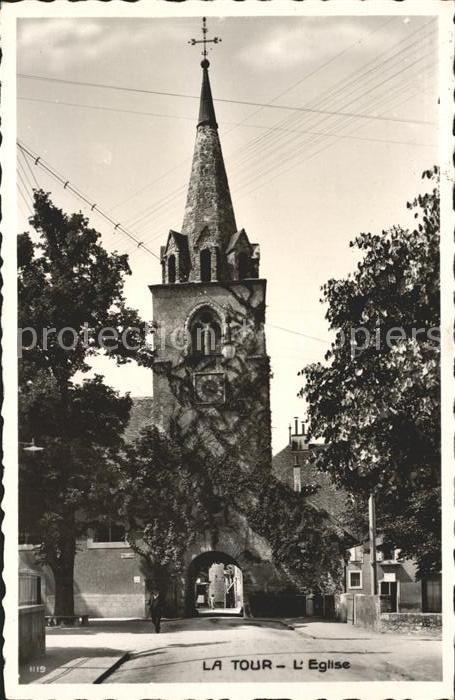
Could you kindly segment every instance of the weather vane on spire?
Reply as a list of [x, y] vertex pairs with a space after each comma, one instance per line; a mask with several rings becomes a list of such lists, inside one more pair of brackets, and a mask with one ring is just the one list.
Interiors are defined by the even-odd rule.
[[202, 40], [197, 40], [193, 38], [187, 42], [193, 46], [199, 44], [203, 44], [203, 50], [200, 54], [203, 56], [203, 60], [201, 64], [204, 67], [208, 67], [209, 63], [207, 59], [207, 44], [211, 43], [216, 44], [222, 41], [220, 37], [215, 37], [212, 39], [207, 39], [207, 33], [208, 31], [206, 23], [206, 17], [202, 17]]

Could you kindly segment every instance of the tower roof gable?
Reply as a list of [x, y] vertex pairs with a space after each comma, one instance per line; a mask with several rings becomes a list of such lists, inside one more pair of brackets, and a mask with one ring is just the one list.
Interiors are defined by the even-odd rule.
[[188, 252], [188, 240], [187, 236], [181, 233], [171, 230], [170, 229], [168, 236], [166, 244], [162, 250], [162, 256], [167, 254], [170, 248], [172, 243], [174, 243], [176, 248], [181, 252]]
[[226, 254], [227, 254], [239, 247], [243, 244], [247, 246], [250, 252], [252, 252], [252, 246], [244, 229], [241, 230], [233, 234], [230, 239], [226, 248]]

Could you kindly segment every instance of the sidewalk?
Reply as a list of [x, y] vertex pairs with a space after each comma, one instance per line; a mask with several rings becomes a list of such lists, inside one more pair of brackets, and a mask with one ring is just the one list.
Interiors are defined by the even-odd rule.
[[124, 661], [128, 652], [140, 650], [149, 647], [154, 630], [151, 621], [147, 619], [90, 619], [88, 627], [46, 628], [46, 654], [39, 658], [34, 659], [20, 667], [20, 683], [38, 683], [42, 684], [55, 683], [99, 683], [105, 675]]
[[383, 632], [374, 629], [348, 623], [337, 623], [333, 620], [314, 617], [281, 618], [281, 621], [300, 634], [315, 639], [340, 639], [340, 638], [352, 640], [377, 637], [386, 639], [389, 638], [404, 640], [431, 641], [440, 641], [442, 634], [442, 628], [440, 628], [440, 634], [429, 633], [424, 630], [407, 634], [403, 633]]

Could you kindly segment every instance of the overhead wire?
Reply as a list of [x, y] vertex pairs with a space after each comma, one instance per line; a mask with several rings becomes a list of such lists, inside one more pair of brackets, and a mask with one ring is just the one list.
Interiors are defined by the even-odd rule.
[[[150, 204], [146, 209], [147, 213], [143, 213], [140, 217], [137, 213], [133, 220], [136, 227], [142, 221], [146, 222], [144, 221], [162, 208], [166, 209], [171, 206], [176, 197], [179, 197], [186, 187], [184, 186], [176, 188], [173, 192], [169, 193], [159, 202], [153, 204], [150, 208]], [[354, 113], [350, 113], [333, 110], [306, 110], [307, 112], [316, 113], [322, 113], [326, 114], [325, 120], [330, 119], [336, 114], [338, 118], [341, 114], [343, 117], [347, 114], [352, 114], [352, 120], [354, 120], [359, 116], [367, 116], [365, 115], [359, 115]], [[342, 134], [336, 134], [329, 132], [320, 132], [316, 135], [323, 137], [328, 137], [335, 136], [341, 138], [348, 137], [348, 135]], [[271, 127], [267, 127], [267, 132], [277, 132], [278, 128], [275, 125]], [[253, 113], [253, 115], [270, 105], [261, 104], [260, 109]], [[302, 118], [302, 116], [293, 114], [286, 117], [287, 120], [295, 118], [296, 116]], [[285, 91], [284, 91], [273, 99], [277, 99], [283, 94], [284, 94], [292, 89], [292, 86]], [[252, 118], [250, 113], [243, 121], [245, 122]], [[334, 57], [328, 61], [323, 65], [326, 65], [334, 60], [337, 57]], [[180, 166], [177, 166], [166, 172], [171, 172]], [[311, 118], [310, 114], [305, 115], [305, 119]], [[315, 73], [323, 67], [321, 67], [312, 72]], [[298, 81], [298, 83], [303, 82], [304, 78], [303, 78]], [[349, 49], [345, 49], [340, 53], [344, 53]], [[338, 92], [342, 89], [339, 85], [338, 87]], [[300, 136], [301, 130], [298, 130], [298, 136]], [[260, 136], [259, 139], [263, 139], [264, 134]], [[404, 48], [400, 53], [407, 48], [411, 48], [409, 46]], [[241, 123], [238, 123], [233, 127], [235, 128]], [[262, 176], [266, 175], [268, 173], [262, 173]], [[314, 140], [311, 145], [314, 146]], [[270, 158], [270, 152], [267, 158]], [[378, 70], [376, 68], [370, 70]], [[364, 139], [369, 138], [367, 137], [363, 137]], [[257, 139], [252, 140], [257, 142]], [[425, 27], [419, 29], [419, 31]], [[390, 61], [390, 58], [386, 60]], [[372, 88], [373, 91], [376, 88]], [[27, 164], [28, 162], [27, 158], [26, 160]], [[161, 177], [163, 177], [167, 174], [165, 174]], [[142, 188], [146, 190], [146, 187]], [[135, 238], [133, 240], [137, 242]], [[58, 82], [63, 82], [59, 80]], [[288, 129], [288, 134], [290, 131]], [[263, 159], [262, 163], [265, 161]], [[356, 78], [359, 80], [359, 77]], [[294, 133], [294, 130], [291, 131]]]
[[[311, 72], [306, 74], [270, 100], [267, 104], [272, 103], [298, 86], [308, 79], [312, 77], [349, 51], [363, 43], [366, 39], [394, 21], [394, 17], [388, 19], [377, 27], [371, 30], [344, 49], [333, 56], [325, 62], [317, 67]], [[227, 131], [227, 135], [240, 126], [253, 126], [246, 124], [250, 119], [263, 111], [264, 107], [260, 107], [235, 124]], [[120, 202], [115, 207], [119, 206], [131, 200], [132, 198], [146, 189], [151, 185], [156, 183], [160, 178], [154, 180]], [[176, 166], [165, 173], [162, 178], [182, 165], [187, 163], [189, 159], [187, 157]]]
[[[313, 149], [319, 143], [326, 138], [335, 137], [321, 150], [316, 153], [320, 153], [343, 138], [350, 135], [337, 133], [327, 130], [322, 137], [317, 138], [299, 145], [295, 143], [287, 143], [288, 148], [284, 153], [280, 152], [275, 155], [272, 152], [267, 155], [268, 160], [272, 159], [268, 167], [253, 175], [253, 177], [250, 172], [246, 180], [240, 181], [239, 187], [241, 188], [252, 179], [256, 179], [273, 170], [278, 166], [284, 165], [290, 160], [297, 160], [301, 162], [302, 151], [308, 148]], [[405, 87], [411, 87], [416, 84], [411, 80], [405, 86], [401, 85], [394, 88], [387, 98], [386, 102], [396, 98], [397, 94], [400, 95]], [[345, 129], [357, 120], [348, 120], [340, 129]], [[377, 104], [383, 103], [383, 97], [381, 97]], [[277, 175], [283, 172], [279, 168]], [[358, 129], [358, 124], [355, 124], [355, 128]], [[413, 94], [419, 94], [420, 91]], [[288, 172], [288, 168], [284, 171]]]
[[21, 163], [18, 162], [16, 170], [19, 180], [23, 187], [30, 201], [33, 205], [33, 196], [30, 191], [32, 189], [27, 181], [25, 171], [21, 167]]
[[[153, 208], [148, 207], [148, 215], [140, 217], [141, 219], [148, 218], [155, 214], [158, 210], [164, 206], [168, 206], [172, 204], [169, 198], [172, 194], [177, 193], [178, 196], [184, 187], [183, 188], [179, 188], [173, 193], [166, 195], [165, 199], [161, 201], [158, 205]], [[265, 160], [268, 156], [267, 152], [261, 152], [261, 164], [263, 164]], [[235, 173], [239, 165], [243, 161], [234, 161], [234, 167], [233, 172]], [[328, 132], [324, 132], [323, 136], [332, 136], [331, 132], [327, 131]], [[246, 179], [253, 179], [251, 175], [251, 171], [249, 171]], [[345, 134], [340, 134], [336, 134], [341, 138], [345, 136]], [[139, 226], [140, 220], [136, 220], [136, 224]], [[397, 89], [401, 89], [401, 82]], [[382, 82], [384, 85], [387, 81], [387, 79]], [[314, 139], [311, 145], [314, 146]], [[390, 76], [388, 80], [392, 79]], [[390, 91], [388, 94], [390, 98]], [[381, 101], [382, 97], [378, 100]], [[278, 158], [281, 159], [282, 155]]]
[[[165, 198], [154, 205], [150, 205], [146, 208], [145, 212], [149, 212], [150, 216], [154, 214], [165, 205], [169, 206], [171, 202], [169, 198], [174, 194], [177, 198], [185, 188], [183, 187], [179, 187], [173, 192], [167, 194]], [[359, 78], [365, 73], [363, 70], [360, 75], [352, 74], [334, 90], [330, 88], [326, 93], [325, 100], [329, 99], [338, 93], [338, 94], [342, 93], [346, 86], [354, 82], [358, 82]], [[247, 153], [250, 144], [258, 144], [265, 139], [265, 135], [260, 135], [247, 145], [242, 147], [238, 150], [243, 152], [243, 156], [241, 160], [245, 160], [245, 153]], [[418, 42], [413, 42], [413, 44], [406, 46], [399, 51], [400, 55], [402, 54], [403, 50], [408, 49], [420, 42], [421, 40]], [[136, 214], [135, 222], [137, 225], [142, 218], [146, 218], [145, 215], [139, 218]], [[409, 38], [423, 30], [427, 25], [426, 25], [415, 32]], [[265, 155], [262, 146], [261, 151], [261, 160], [264, 160]], [[284, 119], [288, 120], [295, 116], [294, 115], [290, 116], [289, 115]], [[370, 61], [368, 65], [374, 63], [376, 59]], [[277, 127], [275, 125], [269, 130], [273, 130]], [[381, 56], [385, 55], [388, 52], [382, 52]], [[374, 68], [376, 69], [382, 67], [380, 65]], [[234, 162], [234, 168], [238, 164]], [[390, 58], [385, 60], [389, 63]], [[362, 86], [356, 89], [362, 89]], [[396, 53], [392, 55], [396, 57]], [[306, 121], [309, 120], [307, 116]], [[370, 71], [366, 71], [367, 72], [371, 72], [371, 68]]]
[[[348, 75], [334, 87], [329, 88], [324, 92], [318, 94], [317, 98], [306, 103], [306, 106], [312, 106], [316, 104], [321, 107], [328, 103], [333, 103], [335, 96], [341, 96], [344, 100], [347, 96], [346, 91], [361, 81], [368, 75], [378, 70], [382, 70], [388, 63], [392, 62], [392, 67], [396, 65], [396, 59], [404, 53], [409, 52], [415, 45], [418, 50], [422, 43], [422, 38], [420, 38], [410, 44], [404, 44], [400, 41], [375, 56], [375, 58], [363, 65], [361, 71], [357, 70]], [[311, 115], [304, 117], [298, 114], [286, 115], [278, 124], [283, 124], [291, 121], [308, 122]], [[430, 21], [410, 34], [407, 38], [408, 40], [424, 31], [429, 25], [433, 24], [433, 20]], [[256, 137], [252, 143], [254, 145], [261, 145], [268, 134], [263, 134]], [[401, 49], [387, 58], [380, 60], [383, 57], [388, 55], [396, 47]], [[326, 120], [318, 120], [319, 124]], [[343, 108], [347, 105], [344, 102]], [[246, 148], [250, 148], [250, 143]]]
[[[19, 73], [18, 76], [28, 79], [38, 80], [99, 88], [104, 88], [123, 91], [166, 96], [196, 99], [200, 99], [200, 95], [190, 95], [182, 93], [177, 93], [131, 88], [124, 86], [109, 85], [98, 83], [93, 83], [81, 81], [74, 81], [46, 76], [40, 76], [29, 74]], [[262, 103], [250, 101], [244, 101], [221, 98], [214, 98], [214, 102], [220, 102], [265, 108], [271, 108], [292, 111], [310, 112], [321, 115], [326, 114], [348, 116], [358, 116], [354, 114], [324, 110], [311, 109], [294, 105], [276, 105], [272, 103]], [[388, 117], [383, 118], [372, 115], [360, 115], [365, 119], [378, 119], [395, 122], [428, 125], [434, 124], [433, 122], [424, 120], [413, 120], [400, 118]]]
[[[344, 137], [338, 133], [334, 134], [328, 130], [326, 133], [327, 139], [323, 139], [324, 144], [319, 149], [317, 146], [321, 144], [321, 140], [312, 142], [305, 143], [296, 148], [294, 154], [286, 160], [281, 155], [277, 155], [275, 162], [269, 163], [267, 168], [262, 169], [251, 178], [255, 183], [269, 173], [272, 172], [277, 176], [281, 175], [302, 163], [325, 151]], [[413, 91], [411, 95], [406, 94], [405, 99], [401, 99], [397, 102], [397, 97], [401, 97], [409, 88], [415, 87], [411, 80], [406, 86], [402, 86], [391, 93], [386, 103], [393, 102], [386, 108], [388, 112], [391, 108], [395, 109], [403, 103], [421, 93], [421, 90]], [[342, 127], [344, 129], [350, 127], [357, 131], [358, 125], [348, 123]], [[242, 197], [254, 191], [250, 188], [245, 191], [242, 191], [239, 196]], [[260, 188], [266, 182], [257, 184], [254, 188], [255, 191]], [[295, 161], [293, 167], [288, 167], [291, 161]], [[314, 150], [315, 146], [318, 150]]]
[[[156, 215], [161, 209], [168, 210], [185, 190], [185, 184], [172, 191], [156, 202], [146, 206], [142, 211], [136, 213], [129, 225], [139, 226], [140, 223]], [[352, 73], [334, 89], [329, 89], [326, 93], [325, 104], [331, 95], [342, 93], [344, 88], [348, 85], [352, 84], [353, 80], [358, 81], [365, 73], [372, 72], [362, 70], [366, 67], [377, 62], [378, 56], [362, 68], [359, 76], [359, 70]], [[241, 161], [245, 159], [245, 154], [247, 154], [251, 144], [260, 144], [268, 134], [255, 137], [249, 144], [236, 150], [242, 153]], [[426, 28], [429, 22], [412, 33], [407, 39], [411, 38]], [[396, 46], [401, 46], [400, 54], [405, 50], [415, 45], [416, 41], [403, 49], [402, 45], [399, 41], [398, 44], [394, 44], [392, 48]], [[287, 121], [300, 115], [288, 115], [282, 122]], [[390, 50], [390, 48], [380, 54], [379, 57], [386, 55]], [[264, 158], [263, 148], [261, 148], [261, 158]], [[276, 129], [276, 125], [267, 131], [272, 131]], [[248, 115], [244, 121], [246, 121], [253, 115]], [[373, 69], [381, 68], [381, 64]], [[230, 133], [230, 129], [225, 133]], [[395, 53], [392, 57], [398, 55]], [[306, 115], [306, 120], [308, 119], [308, 115]], [[234, 168], [236, 164], [234, 160]]]
[[97, 203], [90, 199], [71, 183], [69, 179], [66, 179], [58, 174], [56, 170], [46, 162], [43, 158], [19, 141], [16, 142], [19, 149], [33, 160], [35, 165], [41, 167], [56, 180], [62, 184], [65, 189], [72, 193], [90, 207], [91, 212], [95, 212], [114, 226], [114, 230], [127, 236], [128, 238], [136, 243], [138, 247], [142, 249], [160, 261], [160, 257], [153, 251], [142, 241], [129, 231], [119, 222], [117, 222], [108, 215]]
[[[386, 83], [398, 75], [402, 72], [411, 68], [428, 55], [428, 54], [423, 57], [421, 55], [413, 64], [405, 66], [405, 67], [393, 75], [388, 77], [380, 83], [375, 85], [365, 92], [363, 84], [355, 88], [354, 87], [354, 92], [361, 88], [362, 93], [359, 97], [363, 99], [366, 95], [377, 89], [382, 85]], [[261, 142], [264, 138], [263, 134], [256, 139], [256, 148], [260, 148], [258, 147], [261, 146], [261, 153], [263, 149]], [[326, 117], [318, 121], [318, 126], [325, 122], [330, 121], [330, 118]], [[343, 86], [344, 97], [347, 97], [353, 94], [352, 89], [349, 93], [345, 93], [346, 87], [347, 86]], [[359, 99], [358, 97], [351, 100], [346, 104], [350, 105], [355, 103]], [[283, 141], [284, 139], [277, 135], [274, 140], [279, 142], [279, 140]], [[308, 119], [305, 119], [299, 123], [302, 124], [308, 122]], [[297, 139], [289, 139], [288, 137], [287, 142], [291, 140], [295, 141]], [[369, 105], [369, 109], [371, 109], [371, 105]], [[341, 92], [338, 89], [337, 92]], [[270, 144], [270, 138], [269, 141]]]
[[[389, 76], [386, 80], [382, 81], [384, 83], [391, 79], [391, 78], [396, 76]], [[269, 154], [265, 153], [264, 157], [261, 157], [261, 162], [263, 162], [265, 158]], [[370, 92], [380, 86], [376, 85], [367, 92]], [[257, 137], [258, 142], [264, 138], [262, 134], [261, 136]], [[324, 123], [322, 122], [327, 121], [327, 119], [323, 119], [318, 122], [318, 124]], [[305, 123], [305, 121], [309, 121], [306, 118], [304, 121], [299, 123]], [[365, 93], [363, 90], [362, 95], [363, 97]], [[371, 109], [371, 105], [369, 105], [369, 109]], [[409, 66], [405, 68], [408, 68], [412, 66]], [[262, 153], [262, 148], [261, 150], [261, 155]]]
[[38, 180], [34, 172], [31, 167], [27, 157], [26, 156], [20, 149], [19, 153], [22, 158], [26, 168], [35, 185], [38, 190], [40, 187]]

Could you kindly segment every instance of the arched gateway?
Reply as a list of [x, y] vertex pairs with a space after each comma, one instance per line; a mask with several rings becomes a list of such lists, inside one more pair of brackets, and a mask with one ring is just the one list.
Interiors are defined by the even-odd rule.
[[220, 551], [209, 551], [196, 556], [187, 569], [185, 596], [185, 612], [187, 616], [217, 613], [237, 615], [243, 615], [244, 611], [243, 584], [243, 573], [237, 562], [231, 556]]

